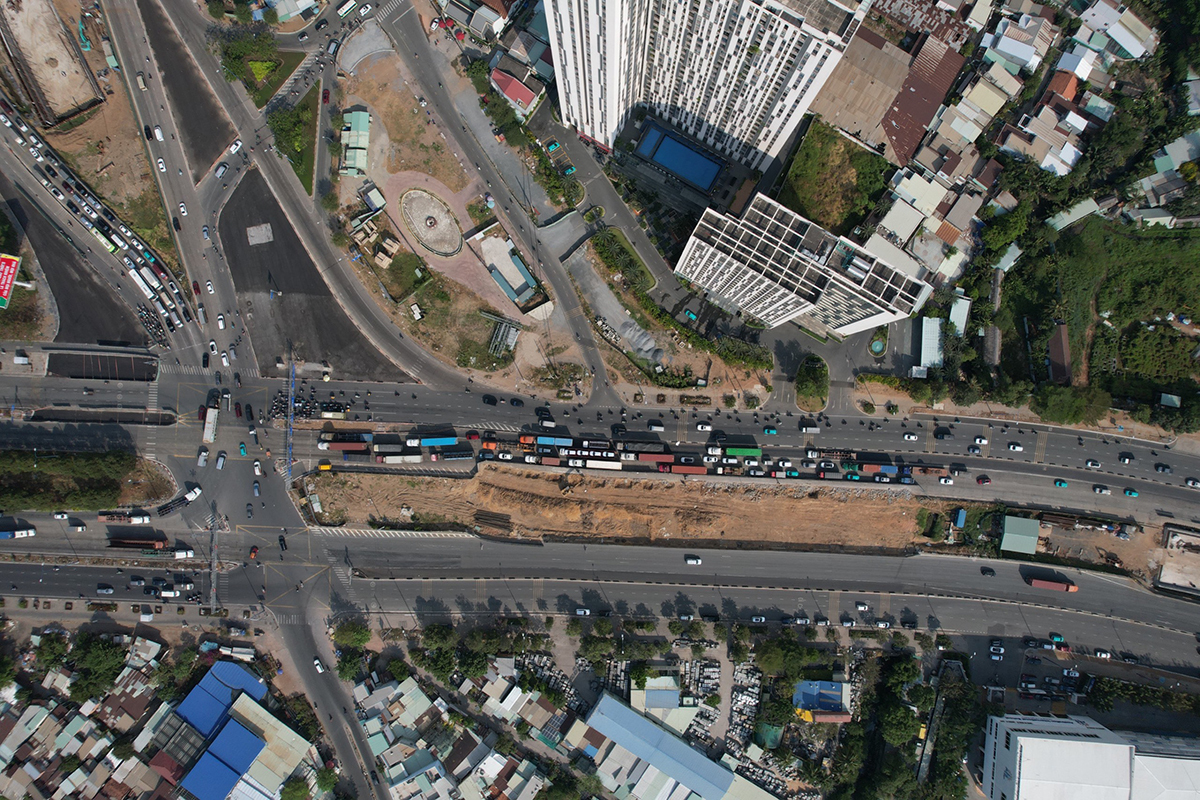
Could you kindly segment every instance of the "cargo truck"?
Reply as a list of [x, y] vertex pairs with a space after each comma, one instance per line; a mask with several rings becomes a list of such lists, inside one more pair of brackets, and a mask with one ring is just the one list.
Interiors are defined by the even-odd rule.
[[456, 436], [434, 436], [430, 437], [408, 437], [405, 444], [410, 447], [425, 447], [429, 448], [440, 447], [447, 447], [455, 445], [458, 440]]
[[415, 454], [399, 454], [377, 455], [375, 459], [377, 463], [390, 464], [413, 463], [421, 463], [424, 457], [419, 453]]
[[1026, 581], [1031, 587], [1040, 588], [1064, 592], [1078, 592], [1078, 586], [1068, 580], [1062, 579], [1063, 580], [1056, 579], [1052, 580], [1037, 578], [1027, 578]]
[[36, 535], [36, 529], [32, 527], [18, 529], [5, 531], [0, 531], [0, 539], [15, 539], [32, 537]]
[[665, 443], [658, 441], [626, 441], [617, 443], [618, 448], [627, 452], [640, 453], [666, 453], [667, 448]]
[[108, 547], [113, 548], [130, 549], [149, 550], [156, 551], [165, 549], [167, 543], [165, 539], [132, 538], [124, 537], [117, 537], [108, 539]]
[[136, 524], [149, 524], [150, 520], [149, 515], [140, 513], [112, 512], [103, 512], [98, 515], [98, 521], [102, 522]]
[[636, 454], [637, 460], [642, 462], [671, 463], [674, 459], [673, 455], [666, 453], [649, 453], [644, 452]]
[[708, 473], [708, 469], [703, 466], [697, 466], [678, 464], [659, 464], [659, 472], [669, 472], [675, 474], [689, 474], [704, 475]]

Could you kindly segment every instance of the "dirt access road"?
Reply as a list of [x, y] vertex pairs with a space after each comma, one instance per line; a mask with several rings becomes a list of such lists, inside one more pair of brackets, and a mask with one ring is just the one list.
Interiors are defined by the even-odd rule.
[[469, 480], [435, 479], [356, 474], [322, 475], [316, 487], [328, 515], [360, 526], [372, 515], [401, 520], [406, 506], [422, 521], [474, 525], [476, 510], [511, 516], [512, 531], [485, 529], [490, 535], [532, 537], [557, 536], [578, 539], [766, 542], [777, 544], [902, 548], [920, 539], [914, 520], [921, 504], [906, 493], [873, 489], [787, 487], [682, 480], [678, 477], [614, 478], [602, 479], [481, 464], [479, 475]]

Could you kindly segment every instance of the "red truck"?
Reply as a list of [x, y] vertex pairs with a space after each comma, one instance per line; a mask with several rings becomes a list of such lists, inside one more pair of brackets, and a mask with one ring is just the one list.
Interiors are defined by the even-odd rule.
[[708, 469], [703, 466], [694, 466], [678, 464], [671, 464], [661, 463], [659, 466], [659, 472], [670, 472], [674, 474], [692, 474], [703, 475], [708, 473]]
[[1066, 580], [1049, 580], [1037, 578], [1028, 578], [1027, 582], [1031, 587], [1066, 592], [1078, 592], [1078, 586], [1071, 582]]
[[674, 456], [670, 454], [660, 453], [637, 453], [637, 460], [644, 462], [669, 463], [674, 460]]

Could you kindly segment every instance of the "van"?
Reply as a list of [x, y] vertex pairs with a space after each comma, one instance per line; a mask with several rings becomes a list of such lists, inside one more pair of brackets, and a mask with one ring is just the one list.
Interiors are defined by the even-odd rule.
[[554, 420], [548, 418], [544, 418], [539, 421], [542, 428], [552, 429], [556, 427], [556, 424]]
[[207, 316], [204, 304], [199, 304], [197, 308], [198, 317], [201, 325], [207, 325]]
[[147, 89], [144, 78], [144, 74], [141, 72], [136, 73], [136, 81], [138, 88], [142, 91], [146, 91]]
[[330, 56], [335, 55], [340, 45], [340, 42], [336, 40], [331, 40], [327, 48], [327, 52]]
[[215, 177], [219, 179], [227, 172], [228, 166], [226, 162], [222, 162], [218, 164], [215, 173]]
[[161, 588], [160, 596], [165, 599], [168, 598], [180, 597], [180, 593], [173, 584], [167, 584]]
[[665, 430], [665, 425], [661, 422], [656, 420], [652, 420], [648, 422], [648, 430], [655, 432], [661, 432]]

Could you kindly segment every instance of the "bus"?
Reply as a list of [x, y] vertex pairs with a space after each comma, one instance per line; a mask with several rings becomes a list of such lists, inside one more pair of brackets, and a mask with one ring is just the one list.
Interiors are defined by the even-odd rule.
[[763, 449], [755, 447], [725, 447], [725, 455], [733, 457], [746, 457], [761, 458]]
[[337, 13], [340, 18], [344, 18], [358, 6], [356, 0], [347, 0], [337, 8]]
[[102, 232], [93, 227], [92, 232], [99, 242], [111, 253], [117, 253], [117, 246], [108, 239]]

